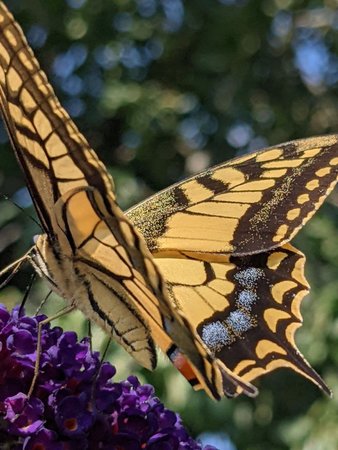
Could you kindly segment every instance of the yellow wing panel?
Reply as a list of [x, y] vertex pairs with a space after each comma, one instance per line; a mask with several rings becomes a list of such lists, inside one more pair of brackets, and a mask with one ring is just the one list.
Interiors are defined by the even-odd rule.
[[[172, 301], [190, 324], [192, 328], [197, 330], [203, 342], [209, 349], [216, 361], [220, 361], [232, 373], [243, 381], [250, 382], [256, 378], [278, 368], [287, 367], [303, 375], [323, 389], [327, 393], [331, 392], [324, 382], [305, 360], [295, 345], [294, 338], [295, 331], [301, 325], [300, 302], [309, 290], [303, 272], [305, 256], [288, 244], [277, 250], [245, 257], [229, 257], [229, 261], [219, 262], [210, 262], [181, 258], [161, 258], [155, 259], [168, 284]], [[226, 395], [235, 395], [241, 392], [240, 386], [231, 391], [227, 385]]]
[[52, 232], [52, 221], [50, 217], [54, 205], [60, 196], [69, 190], [79, 186], [94, 186], [105, 195], [113, 196], [113, 182], [105, 167], [60, 104], [44, 73], [41, 69], [18, 24], [2, 2], [0, 2], [0, 109], [8, 130], [17, 158], [25, 174], [28, 187], [42, 224], [47, 234]]
[[159, 257], [165, 257], [173, 254], [178, 250], [182, 252], [199, 253], [243, 255], [259, 253], [273, 249], [289, 241], [309, 219], [320, 206], [336, 184], [338, 175], [338, 139], [336, 135], [294, 141], [261, 151], [220, 165], [194, 177], [170, 187], [130, 209], [127, 214], [131, 221], [143, 234], [150, 250]]
[[[233, 391], [239, 386], [250, 396], [257, 392], [250, 384], [240, 379], [214, 360], [209, 351], [192, 326], [179, 309], [172, 304], [160, 273], [142, 239], [113, 201], [104, 199], [99, 191], [89, 186], [69, 191], [60, 198], [55, 207], [58, 235], [58, 241], [67, 252], [63, 253], [64, 261], [70, 260], [74, 266], [73, 270], [86, 291], [75, 297], [74, 302], [86, 315], [100, 325], [131, 353], [140, 364], [151, 369], [155, 365], [156, 358], [153, 346], [153, 341], [166, 353], [170, 356], [176, 351], [183, 352], [185, 360], [191, 369], [194, 377], [210, 396], [217, 398], [224, 396], [222, 379], [226, 379]], [[74, 283], [70, 283], [70, 290], [61, 294], [68, 299], [74, 294]], [[60, 286], [64, 277], [65, 269], [59, 271], [59, 279], [54, 281], [55, 285]], [[52, 259], [52, 253], [45, 250], [42, 258], [46, 261]]]

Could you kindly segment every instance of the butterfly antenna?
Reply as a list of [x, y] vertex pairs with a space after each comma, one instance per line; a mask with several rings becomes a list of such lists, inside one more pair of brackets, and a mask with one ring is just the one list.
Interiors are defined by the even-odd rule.
[[36, 273], [34, 272], [31, 276], [31, 278], [26, 288], [21, 304], [19, 310], [19, 316], [20, 318], [23, 314], [24, 307], [28, 298], [30, 292], [33, 284], [36, 278]]
[[53, 291], [51, 289], [42, 301], [36, 310], [35, 315], [38, 315], [39, 314], [43, 307], [44, 306], [51, 295]]
[[0, 192], [0, 196], [7, 201], [11, 202], [12, 204], [22, 212], [24, 213], [24, 215], [31, 219], [40, 229], [43, 233], [44, 231], [41, 225], [34, 217], [27, 213], [27, 211], [17, 203], [6, 195]]
[[0, 271], [0, 278], [7, 273], [10, 272], [10, 273], [6, 279], [0, 284], [0, 289], [1, 289], [9, 283], [9, 282], [14, 276], [18, 271], [22, 265], [29, 257], [30, 253], [33, 248], [34, 247], [31, 247], [28, 252], [18, 259], [4, 268], [4, 269]]

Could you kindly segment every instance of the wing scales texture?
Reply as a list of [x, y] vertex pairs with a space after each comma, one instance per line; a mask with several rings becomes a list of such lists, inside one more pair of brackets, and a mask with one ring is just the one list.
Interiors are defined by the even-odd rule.
[[[308, 378], [328, 393], [330, 392], [321, 378], [309, 365], [295, 346], [294, 337], [295, 332], [301, 324], [300, 304], [309, 287], [304, 276], [305, 256], [288, 243], [277, 250], [245, 257], [229, 257], [227, 261], [219, 262], [204, 262], [187, 258], [157, 258], [156, 262], [169, 285], [169, 291], [173, 302], [191, 322], [216, 359], [220, 360], [231, 372], [249, 383], [259, 376], [281, 367], [288, 367]], [[234, 395], [238, 393], [235, 388], [229, 395]]]
[[165, 257], [177, 251], [231, 255], [237, 256], [258, 253], [274, 249], [288, 242], [312, 216], [335, 186], [338, 175], [338, 140], [336, 134], [290, 142], [239, 158], [212, 168], [201, 174], [168, 188], [129, 210], [127, 215], [145, 238], [149, 249], [158, 257]]
[[[16, 155], [26, 177], [28, 187], [42, 224], [46, 232], [50, 234], [52, 227], [50, 215], [55, 203], [62, 194], [73, 188], [80, 186], [92, 186], [97, 188], [106, 195], [114, 197], [113, 182], [105, 167], [60, 104], [44, 73], [41, 69], [21, 30], [2, 2], [0, 8], [0, 87], [1, 109]], [[38, 179], [43, 187], [43, 198], [34, 181]]]

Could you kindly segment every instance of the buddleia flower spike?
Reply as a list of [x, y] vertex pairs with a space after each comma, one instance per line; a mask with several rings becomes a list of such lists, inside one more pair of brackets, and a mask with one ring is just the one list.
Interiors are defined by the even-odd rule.
[[[13, 448], [56, 450], [85, 448], [90, 449], [96, 448], [105, 449], [118, 448], [122, 445], [124, 449], [146, 448], [150, 450], [173, 449], [202, 450], [202, 445], [190, 437], [177, 414], [165, 408], [156, 396], [152, 385], [141, 385], [137, 378], [133, 376], [122, 382], [114, 382], [115, 368], [109, 363], [101, 363], [98, 352], [91, 352], [88, 339], [78, 341], [76, 334], [72, 332], [64, 332], [58, 327], [51, 328], [50, 324], [43, 325], [41, 340], [41, 369], [36, 384], [35, 395], [28, 397], [25, 393], [31, 383], [35, 364], [38, 328], [38, 324], [47, 318], [43, 315], [28, 317], [24, 313], [20, 315], [18, 306], [10, 312], [0, 304], [0, 430], [1, 442]], [[206, 445], [203, 450], [217, 450], [213, 447]]]

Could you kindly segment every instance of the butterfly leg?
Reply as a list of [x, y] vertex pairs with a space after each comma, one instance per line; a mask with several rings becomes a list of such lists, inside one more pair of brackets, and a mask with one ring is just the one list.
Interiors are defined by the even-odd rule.
[[0, 285], [0, 289], [1, 289], [8, 284], [11, 279], [13, 278], [20, 268], [25, 261], [29, 259], [29, 256], [31, 252], [34, 247], [31, 247], [28, 252], [27, 252], [21, 257], [12, 263], [7, 266], [2, 270], [0, 272], [0, 278], [4, 275], [10, 271], [11, 271], [9, 275], [7, 277]]
[[36, 351], [37, 353], [35, 365], [34, 369], [34, 373], [30, 388], [28, 394], [28, 398], [30, 398], [33, 392], [35, 385], [39, 372], [40, 367], [41, 349], [41, 343], [42, 327], [47, 324], [56, 319], [61, 317], [66, 314], [67, 314], [75, 309], [75, 306], [72, 304], [63, 308], [57, 313], [53, 316], [46, 319], [40, 322], [39, 322], [38, 326], [37, 347]]
[[51, 289], [49, 292], [41, 302], [37, 309], [36, 308], [35, 315], [38, 315], [46, 303], [53, 292]]

